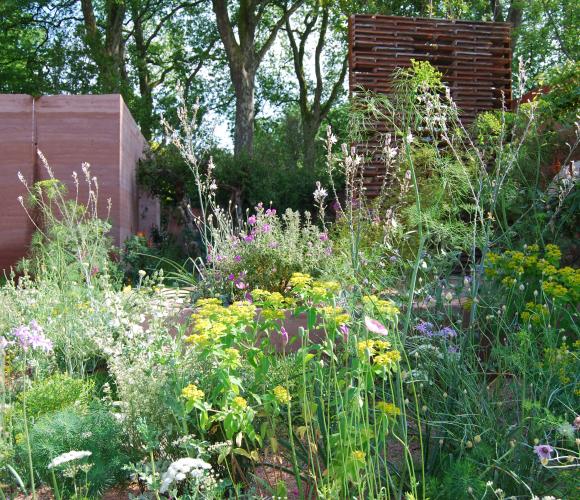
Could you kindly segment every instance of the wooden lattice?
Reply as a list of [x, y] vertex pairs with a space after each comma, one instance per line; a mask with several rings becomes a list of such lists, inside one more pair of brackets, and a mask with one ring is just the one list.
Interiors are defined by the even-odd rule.
[[[511, 24], [386, 16], [354, 15], [349, 18], [349, 82], [351, 95], [361, 89], [379, 93], [391, 93], [392, 74], [396, 68], [410, 66], [410, 60], [428, 61], [443, 73], [443, 80], [450, 89], [452, 97], [461, 111], [461, 120], [467, 125], [473, 121], [477, 113], [487, 110], [511, 106]], [[382, 184], [380, 155], [372, 155], [366, 160], [365, 175], [365, 187], [368, 196], [376, 196]], [[379, 144], [356, 145], [368, 152]]]

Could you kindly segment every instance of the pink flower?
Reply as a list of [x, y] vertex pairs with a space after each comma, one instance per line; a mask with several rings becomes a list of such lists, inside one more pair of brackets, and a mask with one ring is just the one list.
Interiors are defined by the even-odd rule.
[[387, 329], [383, 324], [378, 321], [367, 316], [365, 316], [365, 325], [368, 330], [373, 333], [381, 335], [385, 335], [389, 334]]
[[244, 237], [245, 242], [250, 243], [253, 241], [254, 241], [254, 236], [253, 234], [249, 234]]
[[240, 262], [242, 259], [240, 255], [236, 255], [234, 258], [234, 259], [236, 262]]
[[266, 210], [265, 213], [266, 216], [272, 216], [276, 215], [276, 209], [272, 208], [270, 208]]
[[534, 446], [534, 451], [538, 456], [541, 461], [547, 460], [551, 458], [551, 454], [552, 454], [554, 450], [551, 446], [547, 444], [542, 444], [544, 445], [540, 445]]
[[283, 325], [280, 330], [280, 334], [282, 338], [282, 343], [285, 347], [288, 343], [289, 339], [287, 330], [286, 330]]
[[231, 274], [229, 274], [227, 279], [230, 281], [234, 281], [235, 280], [235, 276], [232, 272]]
[[319, 237], [320, 239], [320, 241], [327, 241], [329, 238], [327, 233], [321, 233]]
[[249, 217], [247, 222], [248, 222], [249, 225], [253, 225], [256, 224], [257, 220], [256, 216], [253, 216], [253, 215]]
[[262, 227], [262, 231], [265, 233], [269, 232], [271, 229], [271, 225], [267, 224], [264, 224]]
[[236, 288], [241, 289], [239, 290], [244, 290], [247, 286], [244, 282], [240, 281], [239, 281], [235, 283]]
[[343, 340], [345, 343], [348, 342], [349, 332], [349, 328], [346, 324], [342, 324], [339, 326], [339, 330], [343, 337]]

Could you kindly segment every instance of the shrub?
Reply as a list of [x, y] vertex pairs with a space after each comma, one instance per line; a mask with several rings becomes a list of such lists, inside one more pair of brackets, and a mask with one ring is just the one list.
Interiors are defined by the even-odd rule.
[[[30, 441], [35, 472], [46, 482], [50, 483], [50, 476], [47, 467], [52, 459], [71, 450], [86, 450], [92, 453], [90, 461], [93, 465], [88, 473], [88, 480], [92, 493], [102, 492], [106, 487], [115, 484], [126, 476], [122, 467], [129, 461], [125, 451], [126, 441], [121, 426], [110, 411], [101, 404], [94, 403], [85, 409], [72, 407], [40, 417], [30, 430]], [[23, 442], [18, 449], [22, 463], [26, 461], [26, 448]]]
[[37, 380], [32, 384], [31, 388], [19, 394], [18, 399], [21, 402], [26, 401], [26, 405], [27, 415], [33, 419], [37, 419], [47, 414], [66, 409], [70, 406], [74, 406], [79, 410], [87, 409], [94, 390], [94, 382], [76, 378], [73, 378], [67, 374], [61, 374], [57, 373], [45, 379]]

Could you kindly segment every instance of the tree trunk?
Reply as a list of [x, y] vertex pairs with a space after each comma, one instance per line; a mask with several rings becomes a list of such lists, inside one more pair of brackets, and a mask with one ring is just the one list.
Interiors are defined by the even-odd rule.
[[147, 48], [145, 43], [140, 13], [134, 8], [132, 14], [134, 21], [134, 34], [136, 57], [135, 64], [138, 78], [141, 101], [141, 105], [137, 116], [143, 136], [148, 142], [151, 138], [152, 134], [153, 110], [153, 97], [152, 92], [151, 77], [147, 63]]
[[306, 119], [303, 115], [302, 119], [303, 151], [303, 164], [306, 169], [311, 170], [315, 168], [316, 162], [316, 138], [320, 125], [320, 121], [312, 117]]
[[248, 69], [247, 65], [241, 64], [231, 68], [231, 75], [234, 86], [236, 98], [236, 111], [235, 122], [234, 145], [234, 152], [235, 156], [240, 156], [245, 155], [251, 157], [253, 153], [254, 123], [255, 111], [255, 71], [252, 67]]

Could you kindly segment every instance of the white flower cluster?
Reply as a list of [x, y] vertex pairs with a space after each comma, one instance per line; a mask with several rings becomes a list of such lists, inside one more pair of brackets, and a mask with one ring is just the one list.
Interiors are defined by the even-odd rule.
[[56, 468], [66, 463], [82, 459], [91, 456], [93, 452], [87, 451], [74, 451], [74, 450], [62, 454], [54, 458], [48, 465], [48, 469]]
[[182, 481], [186, 479], [188, 475], [192, 478], [200, 478], [204, 476], [206, 471], [211, 469], [211, 465], [203, 460], [186, 457], [179, 459], [171, 464], [166, 472], [162, 476], [162, 481], [159, 492], [165, 494], [173, 483]]

